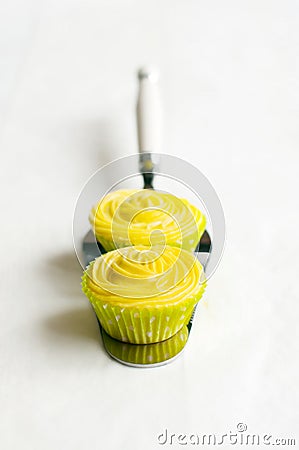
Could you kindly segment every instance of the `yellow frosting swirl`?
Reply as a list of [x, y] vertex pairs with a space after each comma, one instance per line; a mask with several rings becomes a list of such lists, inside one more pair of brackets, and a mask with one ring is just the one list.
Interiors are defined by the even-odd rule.
[[[131, 190], [120, 190], [109, 193], [92, 209], [89, 219], [97, 238], [107, 250], [105, 244], [108, 240], [108, 249], [117, 248], [141, 244], [144, 245], [167, 244], [181, 247], [187, 250], [194, 250], [205, 229], [206, 221], [205, 217], [200, 210], [191, 204], [185, 199], [181, 199], [171, 194], [148, 189]], [[114, 244], [109, 246], [109, 242]]]
[[201, 295], [205, 287], [205, 281], [203, 267], [192, 253], [172, 246], [156, 246], [148, 247], [140, 245], [135, 247], [127, 247], [107, 253], [100, 257], [90, 264], [83, 277], [83, 290], [92, 301], [100, 300], [110, 305], [133, 306], [174, 306], [188, 298], [194, 298], [194, 304]]

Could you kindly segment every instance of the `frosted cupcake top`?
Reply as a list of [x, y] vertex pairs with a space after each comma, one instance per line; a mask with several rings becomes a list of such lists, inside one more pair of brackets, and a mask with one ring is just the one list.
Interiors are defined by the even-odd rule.
[[168, 244], [181, 247], [187, 250], [194, 250], [205, 229], [206, 223], [205, 217], [200, 210], [184, 199], [180, 199], [174, 195], [149, 189], [130, 190], [114, 191], [105, 196], [91, 211], [89, 219], [96, 236], [100, 242], [103, 239], [114, 243], [115, 248], [141, 244], [143, 245]]
[[203, 267], [192, 253], [175, 247], [157, 245], [150, 248], [140, 245], [135, 247], [127, 247], [107, 253], [93, 261], [83, 275], [83, 289], [92, 302], [98, 299], [111, 305], [133, 306], [156, 306], [175, 305], [188, 298], [194, 298], [194, 304], [197, 298], [201, 296], [205, 286]]

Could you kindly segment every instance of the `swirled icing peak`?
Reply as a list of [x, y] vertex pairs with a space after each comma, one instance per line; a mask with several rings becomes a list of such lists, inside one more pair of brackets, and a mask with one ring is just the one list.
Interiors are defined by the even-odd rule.
[[135, 247], [128, 247], [112, 251], [103, 255], [90, 264], [83, 277], [83, 289], [89, 297], [98, 298], [111, 304], [160, 305], [170, 304], [174, 305], [187, 298], [196, 297], [203, 292], [205, 285], [203, 267], [192, 253], [176, 247], [155, 245], [150, 248], [140, 245]]
[[185, 199], [179, 198], [172, 194], [148, 189], [131, 190], [120, 190], [109, 193], [92, 209], [89, 219], [98, 240], [103, 240], [113, 242], [113, 248], [117, 248], [141, 244], [144, 245], [167, 244], [181, 247], [187, 250], [194, 250], [205, 229], [206, 220], [201, 211]]

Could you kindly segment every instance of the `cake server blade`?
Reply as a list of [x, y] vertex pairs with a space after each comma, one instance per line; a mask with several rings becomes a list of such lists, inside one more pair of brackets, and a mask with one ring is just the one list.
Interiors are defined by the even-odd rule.
[[[159, 153], [161, 144], [161, 111], [159, 95], [157, 86], [158, 76], [157, 71], [151, 68], [143, 68], [138, 71], [139, 89], [137, 103], [137, 121], [138, 139], [140, 159], [139, 160], [139, 170], [143, 177], [145, 189], [154, 189], [153, 183], [155, 174], [157, 173], [157, 165], [153, 161], [151, 152]], [[116, 360], [126, 365], [137, 367], [151, 367], [163, 365], [172, 361], [181, 354], [188, 340], [196, 309], [196, 305], [191, 316], [189, 323], [182, 328], [178, 333], [165, 341], [153, 344], [131, 344], [118, 341], [107, 334], [98, 321], [105, 349], [110, 356]], [[85, 258], [86, 267], [96, 258], [105, 253], [104, 249], [96, 240], [91, 229], [85, 236], [83, 242], [83, 251]], [[205, 269], [211, 250], [211, 239], [207, 229], [200, 240], [195, 251], [196, 256]]]

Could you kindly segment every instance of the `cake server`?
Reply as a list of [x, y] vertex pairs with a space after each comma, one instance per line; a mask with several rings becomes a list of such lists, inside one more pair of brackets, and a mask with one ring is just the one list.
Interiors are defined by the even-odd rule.
[[[158, 75], [157, 71], [151, 68], [143, 68], [138, 71], [139, 89], [137, 103], [137, 123], [139, 154], [139, 170], [143, 178], [145, 189], [154, 189], [154, 175], [159, 173], [159, 166], [158, 161], [154, 160], [153, 155], [159, 153], [161, 145], [161, 109], [158, 88]], [[108, 354], [117, 361], [126, 365], [137, 367], [153, 367], [163, 365], [172, 361], [181, 354], [188, 340], [190, 333], [196, 309], [196, 306], [188, 324], [181, 329], [178, 333], [165, 341], [152, 344], [133, 344], [120, 342], [108, 335], [98, 322], [105, 348]], [[86, 235], [83, 241], [83, 249], [86, 266], [97, 257], [105, 252], [104, 248], [96, 241], [91, 229]], [[211, 238], [206, 230], [200, 240], [194, 253], [205, 269], [208, 262], [211, 249]]]

